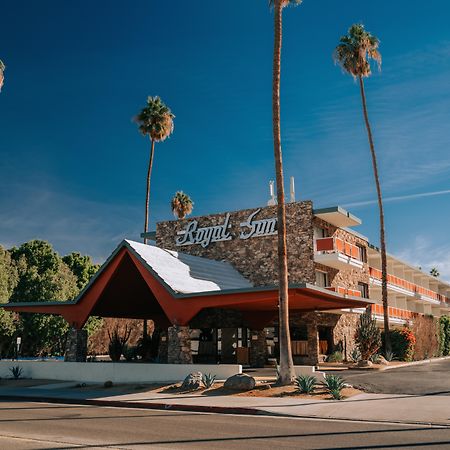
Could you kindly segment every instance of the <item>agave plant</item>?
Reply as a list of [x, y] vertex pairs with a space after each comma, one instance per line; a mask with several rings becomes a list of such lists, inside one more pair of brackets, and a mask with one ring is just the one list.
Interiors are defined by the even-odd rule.
[[213, 375], [209, 373], [202, 375], [202, 382], [204, 386], [206, 389], [210, 389], [214, 384], [216, 379], [216, 375]]
[[333, 398], [337, 400], [341, 400], [342, 397], [341, 392], [344, 387], [345, 387], [345, 383], [343, 379], [336, 375], [325, 374], [325, 379], [323, 383], [327, 391]]
[[189, 196], [182, 191], [177, 191], [171, 202], [171, 206], [173, 214], [180, 219], [184, 219], [188, 215], [192, 213], [193, 207], [194, 204]]
[[315, 387], [317, 382], [317, 378], [313, 376], [309, 375], [301, 375], [296, 378], [294, 382], [297, 389], [300, 393], [302, 393], [311, 394], [315, 389]]
[[20, 378], [22, 374], [23, 370], [20, 366], [14, 366], [9, 369], [14, 379], [16, 379], [16, 380]]

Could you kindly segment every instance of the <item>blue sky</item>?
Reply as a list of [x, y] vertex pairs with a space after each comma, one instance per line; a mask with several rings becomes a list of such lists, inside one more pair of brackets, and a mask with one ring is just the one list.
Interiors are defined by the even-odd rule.
[[[62, 254], [76, 249], [102, 261], [124, 236], [137, 239], [142, 228], [148, 141], [139, 135], [132, 118], [145, 103], [147, 95], [160, 95], [176, 114], [174, 134], [169, 140], [157, 146], [152, 184], [151, 223], [172, 218], [168, 202], [176, 190], [182, 189], [194, 198], [196, 215], [264, 205], [268, 197], [268, 181], [274, 177], [271, 128], [272, 15], [265, 0], [230, 0], [221, 3], [199, 0], [194, 2], [118, 1], [78, 2], [3, 0], [0, 21], [0, 57], [7, 65], [5, 86], [0, 96], [0, 243], [8, 247], [33, 238], [48, 239]], [[372, 120], [386, 206], [388, 251], [425, 268], [436, 265], [444, 277], [450, 280], [450, 243], [448, 237], [450, 186], [450, 137], [449, 133], [450, 89], [450, 29], [447, 24], [450, 5], [443, 0], [424, 3], [403, 0], [374, 2], [322, 0], [305, 0], [302, 6], [285, 10], [282, 64], [282, 132], [285, 175], [296, 177], [297, 198], [313, 200], [316, 208], [341, 204], [364, 221], [357, 230], [378, 243], [377, 216], [372, 170], [357, 85], [334, 65], [331, 55], [339, 38], [352, 23], [361, 21], [382, 40], [383, 69], [366, 82], [369, 111]]]

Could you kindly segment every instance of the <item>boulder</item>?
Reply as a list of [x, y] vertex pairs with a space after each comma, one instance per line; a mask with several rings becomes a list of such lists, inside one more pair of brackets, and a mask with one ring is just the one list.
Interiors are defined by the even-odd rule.
[[360, 360], [359, 362], [358, 360], [357, 366], [363, 368], [371, 367], [374, 364], [371, 361], [367, 360]]
[[203, 376], [201, 372], [196, 372], [194, 373], [190, 373], [184, 380], [181, 386], [181, 390], [195, 390], [199, 389], [202, 385], [202, 378]]
[[389, 363], [385, 358], [384, 356], [380, 355], [379, 356], [377, 359], [376, 363], [378, 364], [385, 365], [389, 365]]
[[237, 374], [230, 377], [226, 380], [224, 384], [224, 388], [232, 390], [241, 391], [246, 391], [251, 390], [255, 388], [256, 382], [254, 378], [246, 374]]

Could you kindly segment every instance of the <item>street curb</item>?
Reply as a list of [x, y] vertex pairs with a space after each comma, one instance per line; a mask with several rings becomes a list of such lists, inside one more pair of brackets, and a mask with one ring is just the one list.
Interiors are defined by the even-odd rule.
[[174, 404], [139, 402], [128, 402], [117, 400], [82, 399], [66, 398], [24, 396], [14, 395], [0, 395], [0, 401], [23, 401], [39, 403], [49, 403], [75, 405], [107, 407], [128, 408], [171, 411], [179, 411], [203, 413], [228, 414], [236, 415], [259, 416], [298, 419], [304, 419], [368, 423], [393, 424], [413, 426], [421, 425], [421, 426], [445, 428], [450, 428], [449, 424], [445, 423], [414, 421], [403, 421], [372, 419], [356, 419], [331, 416], [325, 417], [310, 415], [297, 415], [285, 413], [278, 413], [255, 408], [229, 407], [194, 405]]
[[412, 366], [426, 364], [440, 361], [449, 360], [450, 356], [446, 356], [444, 357], [434, 358], [417, 361], [407, 362], [403, 363], [405, 364], [401, 364], [394, 366], [387, 366], [378, 370], [384, 371], [386, 370], [390, 370]]

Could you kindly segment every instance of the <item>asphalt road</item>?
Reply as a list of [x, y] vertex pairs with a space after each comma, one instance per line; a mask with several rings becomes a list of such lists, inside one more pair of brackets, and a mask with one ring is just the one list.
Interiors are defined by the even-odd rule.
[[380, 393], [418, 395], [450, 395], [450, 360], [443, 360], [430, 363], [383, 371], [361, 371], [351, 370], [339, 373], [344, 379], [353, 385], [362, 387], [369, 392]]
[[304, 449], [431, 448], [450, 448], [450, 428], [432, 428], [424, 426], [409, 426], [347, 422], [294, 419], [267, 417], [202, 414], [148, 410], [17, 402], [1, 402], [0, 407], [0, 446], [2, 450], [83, 448], [88, 449], [161, 449], [165, 448], [178, 449]]

